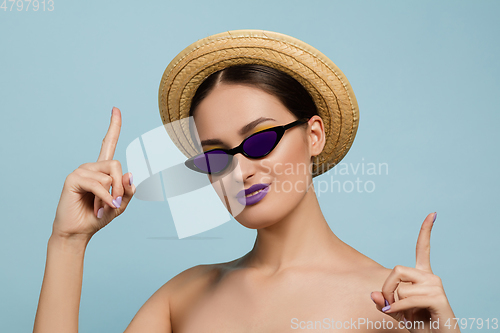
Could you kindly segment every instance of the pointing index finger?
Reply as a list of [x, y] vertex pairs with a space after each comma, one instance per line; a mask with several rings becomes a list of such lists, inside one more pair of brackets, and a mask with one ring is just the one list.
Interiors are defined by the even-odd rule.
[[430, 262], [430, 237], [435, 218], [437, 213], [430, 213], [426, 218], [422, 224], [419, 235], [417, 240], [416, 251], [416, 264], [415, 268], [432, 273]]
[[115, 152], [116, 147], [120, 133], [121, 125], [121, 111], [117, 108], [113, 106], [112, 113], [110, 123], [107, 133], [102, 142], [101, 150], [97, 161], [108, 160], [112, 160]]

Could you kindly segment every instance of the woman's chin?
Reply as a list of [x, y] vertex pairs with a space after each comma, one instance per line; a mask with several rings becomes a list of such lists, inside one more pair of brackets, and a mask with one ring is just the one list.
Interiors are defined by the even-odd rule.
[[244, 221], [238, 220], [239, 223], [243, 226], [249, 229], [261, 229], [266, 228], [278, 222], [276, 221], [269, 222], [264, 223], [261, 221]]
[[252, 209], [257, 207], [257, 205], [254, 206], [247, 206], [235, 219], [243, 226], [250, 229], [260, 229], [268, 227], [276, 223], [281, 220], [279, 212], [276, 209], [269, 211], [265, 209]]
[[286, 201], [276, 200], [277, 196], [273, 195], [276, 194], [271, 192], [264, 198], [255, 204], [248, 205], [234, 218], [243, 226], [250, 229], [259, 229], [266, 228], [275, 224], [282, 220], [284, 218], [297, 207], [298, 203], [301, 198], [299, 195], [295, 196], [288, 196]]

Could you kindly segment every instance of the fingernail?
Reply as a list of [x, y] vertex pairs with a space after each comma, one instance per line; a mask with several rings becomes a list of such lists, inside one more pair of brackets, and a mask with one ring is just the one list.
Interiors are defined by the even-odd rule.
[[385, 305], [388, 306], [389, 306], [389, 303], [386, 299], [385, 301]]
[[383, 308], [382, 309], [383, 312], [385, 312], [389, 310], [390, 309], [390, 305], [387, 306]]
[[370, 295], [371, 298], [374, 303], [375, 303], [374, 298], [373, 300], [372, 293], [374, 292], [371, 292]]
[[404, 321], [405, 325], [406, 325], [408, 321], [407, 321], [405, 317], [403, 316]]
[[118, 197], [111, 202], [113, 203], [115, 207], [120, 208], [122, 200], [122, 197], [120, 196]]
[[133, 176], [131, 172], [130, 171], [129, 185], [132, 185], [133, 181]]
[[102, 207], [98, 210], [97, 215], [97, 216], [100, 220], [101, 217], [102, 219], [103, 213], [104, 208]]
[[434, 220], [435, 221], [437, 216], [437, 212], [435, 212], [433, 222], [434, 224]]

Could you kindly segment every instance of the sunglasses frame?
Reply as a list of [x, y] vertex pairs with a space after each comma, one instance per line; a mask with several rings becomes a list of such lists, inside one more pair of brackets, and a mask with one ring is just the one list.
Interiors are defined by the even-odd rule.
[[[278, 144], [281, 140], [286, 130], [303, 123], [307, 122], [310, 118], [302, 118], [285, 125], [281, 125], [270, 128], [254, 133], [243, 140], [238, 146], [231, 149], [225, 149], [217, 148], [209, 150], [194, 156], [186, 160], [185, 164], [188, 168], [201, 173], [206, 174], [219, 174], [226, 170], [231, 163], [229, 162], [224, 169], [218, 172], [214, 173], [206, 172], [200, 169], [195, 165], [194, 160], [204, 154], [215, 151], [221, 151], [228, 155], [231, 161], [233, 156], [238, 153], [240, 153], [244, 156], [251, 159], [258, 159], [266, 156], [273, 151]], [[265, 154], [257, 157], [250, 156], [243, 150], [243, 146], [247, 140], [254, 136], [269, 131], [274, 131], [277, 135], [275, 143], [271, 149]]]

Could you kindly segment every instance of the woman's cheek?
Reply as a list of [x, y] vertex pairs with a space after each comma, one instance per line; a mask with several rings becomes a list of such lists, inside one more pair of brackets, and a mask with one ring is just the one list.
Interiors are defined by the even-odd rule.
[[268, 159], [261, 159], [263, 160], [259, 160], [259, 168], [261, 176], [260, 181], [262, 183], [272, 183], [274, 179], [274, 167], [272, 162]]
[[[308, 165], [300, 155], [287, 154], [286, 156], [282, 156], [279, 160], [272, 163], [272, 175], [275, 180], [273, 183], [274, 187], [272, 191], [280, 195], [288, 202], [292, 204], [296, 204], [296, 201], [299, 200], [304, 193], [307, 186], [306, 182], [307, 178]], [[297, 196], [297, 200], [293, 200], [291, 196]]]

